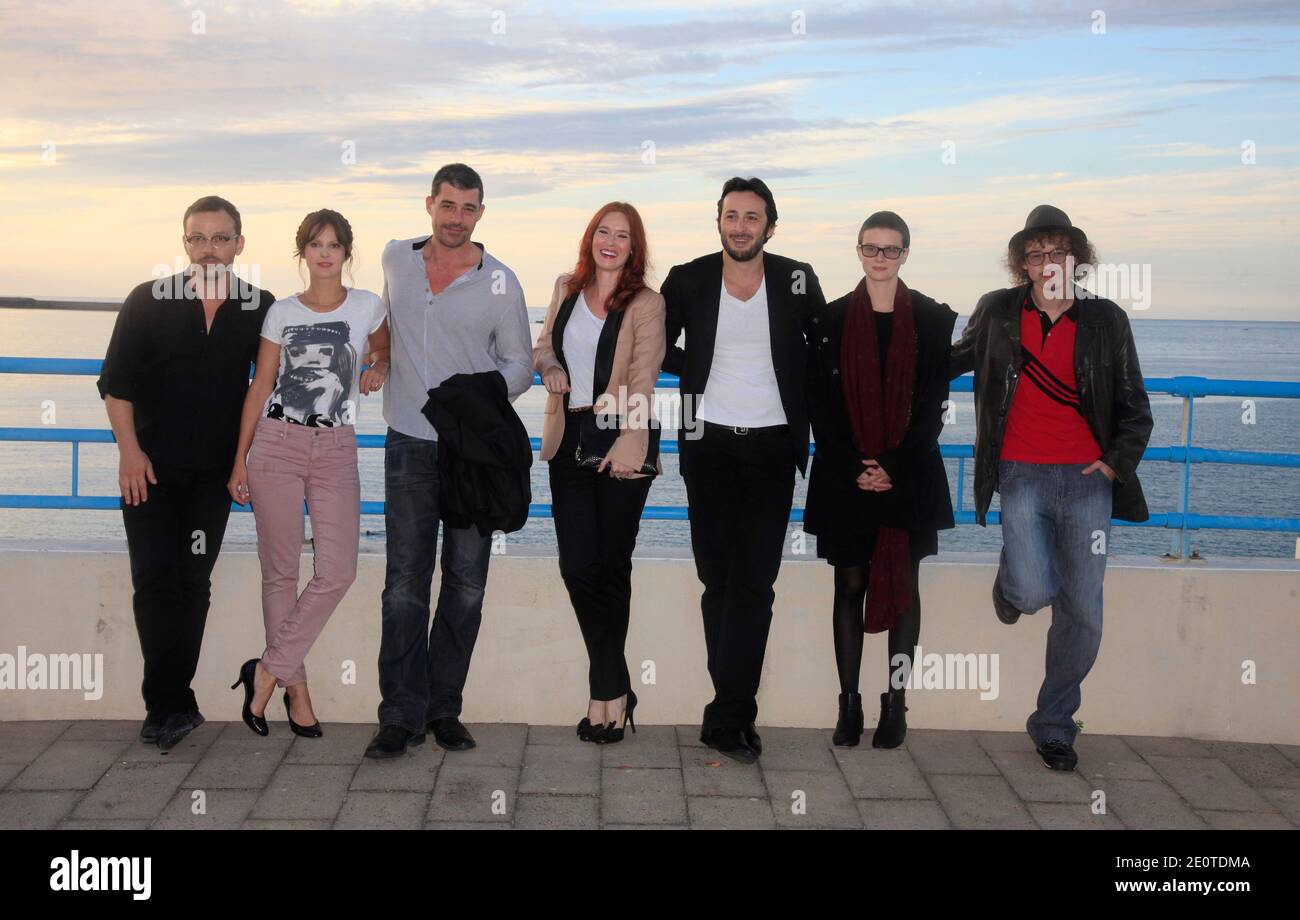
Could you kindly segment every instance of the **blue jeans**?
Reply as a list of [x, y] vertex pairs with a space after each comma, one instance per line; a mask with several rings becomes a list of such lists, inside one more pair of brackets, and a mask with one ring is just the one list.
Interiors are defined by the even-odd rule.
[[999, 573], [1003, 595], [1018, 610], [1030, 614], [1050, 604], [1053, 619], [1047, 638], [1045, 677], [1037, 697], [1037, 708], [1025, 725], [1036, 745], [1053, 739], [1072, 743], [1078, 731], [1073, 718], [1081, 702], [1080, 687], [1095, 661], [1102, 636], [1103, 583], [1112, 509], [1112, 484], [1102, 471], [1080, 475], [1087, 464], [1041, 464], [1002, 460], [999, 465], [1003, 545]]
[[476, 528], [446, 528], [443, 541], [440, 592], [431, 630], [429, 626], [431, 586], [439, 525], [437, 443], [401, 434], [388, 428], [385, 455], [386, 578], [382, 598], [382, 629], [378, 668], [382, 700], [377, 711], [380, 724], [396, 724], [412, 731], [423, 731], [426, 723], [437, 718], [460, 716], [462, 694], [479, 628], [491, 550], [491, 537], [480, 536]]

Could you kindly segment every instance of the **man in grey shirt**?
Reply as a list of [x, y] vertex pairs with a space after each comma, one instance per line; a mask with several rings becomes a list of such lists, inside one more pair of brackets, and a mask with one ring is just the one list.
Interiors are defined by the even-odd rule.
[[388, 427], [385, 452], [386, 579], [382, 597], [379, 730], [366, 751], [367, 758], [397, 757], [432, 733], [443, 750], [462, 751], [476, 746], [460, 719], [463, 690], [480, 622], [492, 541], [472, 526], [444, 530], [441, 587], [431, 630], [429, 625], [431, 586], [439, 522], [436, 432], [421, 411], [431, 390], [456, 373], [500, 372], [512, 401], [532, 386], [533, 378], [529, 322], [522, 289], [513, 272], [470, 238], [484, 210], [482, 178], [468, 166], [452, 163], [437, 171], [425, 207], [432, 219], [432, 236], [390, 242], [383, 253], [384, 293], [392, 339], [391, 369], [382, 404]]

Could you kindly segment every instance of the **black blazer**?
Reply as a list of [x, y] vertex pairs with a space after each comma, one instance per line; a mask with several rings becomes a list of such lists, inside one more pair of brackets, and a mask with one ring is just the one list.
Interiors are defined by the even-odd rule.
[[[809, 264], [764, 251], [763, 258], [773, 365], [784, 412], [790, 429], [789, 438], [792, 459], [801, 473], [807, 469], [809, 428], [804, 392], [807, 351], [806, 335], [812, 315], [826, 306], [817, 277]], [[667, 351], [663, 370], [679, 376], [683, 406], [682, 423], [688, 422], [687, 404], [697, 410], [708, 380], [714, 349], [722, 284], [723, 255], [721, 251], [672, 267], [660, 290], [665, 299]], [[683, 328], [687, 334], [684, 348], [676, 343]], [[681, 450], [681, 461], [685, 471], [686, 451]]]
[[956, 312], [915, 290], [911, 291], [918, 352], [916, 379], [908, 429], [899, 445], [876, 458], [889, 475], [893, 488], [880, 494], [859, 489], [854, 481], [864, 468], [860, 460], [868, 458], [856, 448], [843, 394], [840, 361], [843, 328], [851, 294], [833, 301], [811, 320], [817, 332], [810, 337], [807, 386], [810, 417], [816, 443], [805, 509], [804, 530], [817, 536], [865, 534], [881, 523], [914, 531], [935, 531], [955, 526], [947, 476], [937, 442], [943, 423], [944, 403], [949, 397], [948, 359]]

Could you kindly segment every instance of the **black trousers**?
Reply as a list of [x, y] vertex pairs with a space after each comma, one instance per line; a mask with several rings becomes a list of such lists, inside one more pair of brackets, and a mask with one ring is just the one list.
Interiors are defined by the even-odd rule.
[[704, 587], [701, 603], [709, 672], [715, 689], [715, 698], [705, 707], [702, 723], [704, 733], [725, 728], [743, 728], [756, 719], [758, 691], [775, 596], [773, 587], [780, 568], [793, 497], [795, 468], [786, 426], [750, 430], [746, 435], [705, 423], [698, 439], [681, 438], [683, 476], [687, 490], [692, 546], [698, 576]]
[[158, 484], [147, 484], [148, 499], [136, 506], [122, 505], [133, 584], [133, 610], [144, 661], [142, 693], [148, 714], [161, 719], [196, 707], [196, 699], [190, 686], [197, 668], [210, 600], [210, 576], [223, 541], [231, 506], [226, 473], [154, 468]]
[[588, 653], [590, 695], [593, 700], [613, 700], [629, 692], [630, 678], [625, 657], [625, 646], [630, 614], [632, 557], [640, 521], [653, 478], [616, 479], [608, 474], [578, 468], [574, 456], [582, 414], [566, 412], [566, 428], [560, 445], [548, 468], [561, 573], [574, 608]]

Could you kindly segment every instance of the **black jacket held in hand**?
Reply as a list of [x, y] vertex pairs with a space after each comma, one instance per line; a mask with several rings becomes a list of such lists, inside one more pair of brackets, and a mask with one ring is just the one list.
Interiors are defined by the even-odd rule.
[[484, 537], [498, 530], [508, 533], [521, 529], [526, 522], [531, 499], [530, 472], [533, 456], [526, 429], [509, 402], [505, 380], [498, 371], [454, 375], [428, 392], [429, 398], [422, 412], [437, 432], [439, 477], [439, 518], [449, 526], [462, 528], [474, 525]]
[[813, 315], [808, 357], [807, 400], [815, 444], [804, 516], [804, 530], [817, 536], [871, 531], [880, 524], [916, 531], [935, 531], [955, 526], [948, 482], [938, 443], [949, 393], [948, 358], [956, 312], [915, 290], [910, 290], [918, 352], [914, 389], [907, 431], [898, 445], [875, 458], [889, 475], [893, 488], [884, 492], [869, 492], [858, 488], [855, 481], [865, 468], [861, 461], [869, 458], [857, 449], [843, 393], [841, 359], [842, 333], [852, 294], [834, 300]]
[[[1136, 472], [1154, 425], [1129, 320], [1118, 304], [1104, 298], [1080, 297], [1073, 361], [1082, 414], [1103, 452], [1100, 459], [1117, 474], [1113, 487], [1113, 517], [1140, 523], [1150, 515]], [[976, 425], [974, 491], [978, 523], [983, 524], [996, 487], [1004, 429], [1021, 370], [1020, 315], [1028, 284], [987, 293], [981, 297], [961, 338], [952, 348], [949, 369], [952, 378], [973, 371]]]

